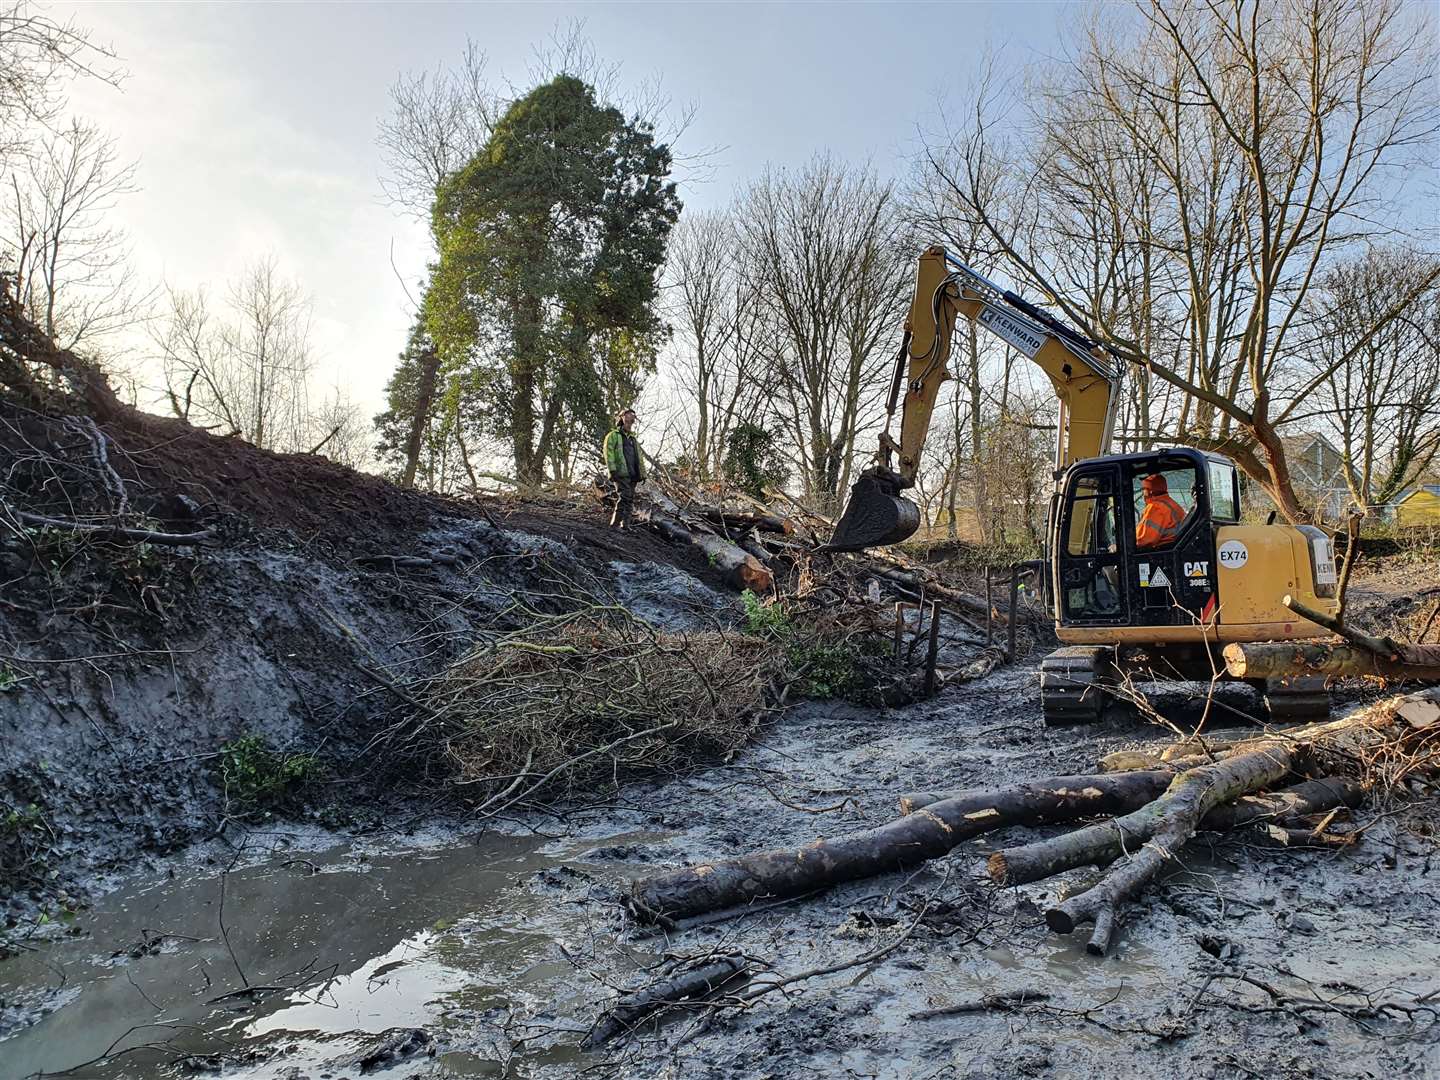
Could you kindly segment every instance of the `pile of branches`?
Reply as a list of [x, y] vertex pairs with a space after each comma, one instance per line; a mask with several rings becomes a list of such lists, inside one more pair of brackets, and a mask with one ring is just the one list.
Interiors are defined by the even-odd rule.
[[409, 752], [442, 757], [445, 770], [482, 810], [494, 813], [518, 803], [588, 792], [635, 774], [677, 771], [694, 762], [723, 756], [743, 745], [782, 694], [784, 655], [775, 644], [734, 632], [667, 633], [658, 631], [612, 606], [545, 617], [482, 643], [463, 659], [416, 687], [420, 719], [402, 738]]
[[[825, 547], [835, 524], [779, 491], [769, 491], [765, 502], [723, 484], [694, 484], [657, 468], [640, 496], [638, 521], [673, 542], [695, 545], [732, 588], [782, 606], [801, 634], [820, 650], [847, 649], [865, 684], [864, 702], [898, 704], [932, 693], [946, 682], [975, 680], [1007, 659], [999, 643], [1013, 638], [1019, 652], [1028, 652], [1050, 635], [1048, 617], [1031, 599], [1020, 597], [1014, 613], [1015, 633], [1011, 635], [1008, 597], [985, 598], [947, 581], [937, 569], [912, 560], [893, 547], [860, 552], [833, 552]], [[922, 680], [920, 670], [929, 660], [924, 639], [931, 621], [944, 623], [939, 642], [949, 660]]]

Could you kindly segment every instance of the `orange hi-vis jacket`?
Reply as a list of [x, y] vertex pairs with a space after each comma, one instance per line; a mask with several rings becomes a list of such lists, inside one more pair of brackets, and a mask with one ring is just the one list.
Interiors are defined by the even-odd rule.
[[1175, 541], [1186, 511], [1167, 493], [1145, 495], [1145, 507], [1136, 528], [1136, 543], [1139, 548], [1157, 547]]

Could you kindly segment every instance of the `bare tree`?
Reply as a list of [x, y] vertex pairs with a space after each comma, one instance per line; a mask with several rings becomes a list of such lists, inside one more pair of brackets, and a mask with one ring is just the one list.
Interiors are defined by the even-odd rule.
[[797, 452], [797, 467], [804, 491], [818, 506], [830, 508], [848, 485], [857, 436], [875, 409], [899, 333], [910, 267], [893, 189], [869, 173], [821, 156], [796, 173], [772, 170], [750, 189], [740, 206], [738, 221], [749, 275], [757, 287], [764, 308], [777, 415]]
[[1437, 125], [1433, 12], [1392, 0], [1215, 0], [1209, 3], [1139, 0], [1129, 17], [1105, 7], [1082, 29], [1071, 60], [1038, 81], [1027, 123], [1016, 123], [983, 94], [968, 128], [931, 147], [928, 164], [951, 192], [954, 215], [981, 231], [987, 251], [1121, 359], [1179, 393], [1179, 413], [1144, 406], [1131, 419], [1147, 426], [1164, 421], [1185, 442], [1229, 452], [1292, 521], [1307, 516], [1292, 483], [1280, 431], [1315, 390], [1353, 359], [1369, 339], [1402, 315], [1426, 281], [1395, 295], [1348, 346], [1303, 380], [1292, 380], [1307, 296], [1348, 246], [1403, 221], [1385, 221], [1387, 205], [1422, 194], [1401, 166], [1431, 162]]
[[15, 160], [27, 156], [37, 129], [48, 128], [63, 109], [62, 85], [70, 78], [88, 75], [116, 85], [120, 78], [113, 51], [90, 40], [89, 32], [73, 20], [57, 21], [26, 0], [3, 0], [0, 4], [0, 177]]
[[309, 405], [309, 377], [314, 365], [310, 342], [310, 301], [301, 286], [280, 276], [275, 258], [265, 258], [251, 265], [228, 290], [225, 317], [215, 317], [204, 290], [170, 292], [170, 310], [155, 338], [164, 372], [167, 396], [175, 414], [206, 427], [241, 436], [260, 447], [284, 451], [310, 450], [317, 425]]
[[77, 120], [60, 132], [43, 136], [24, 164], [11, 172], [1, 219], [0, 250], [6, 252], [16, 275], [16, 293], [32, 321], [65, 349], [92, 348], [111, 333], [134, 324], [147, 299], [135, 285], [125, 233], [108, 222], [115, 201], [135, 190], [135, 164], [120, 161], [113, 140], [91, 125]]
[[487, 82], [487, 56], [468, 39], [458, 67], [438, 67], [433, 70], [402, 74], [390, 89], [391, 112], [380, 120], [377, 140], [388, 171], [380, 180], [381, 190], [392, 205], [420, 220], [428, 220], [435, 195], [441, 184], [479, 152], [490, 136], [499, 108], [497, 95]]
[[312, 403], [308, 417], [309, 434], [307, 438], [310, 453], [321, 454], [340, 464], [361, 470], [371, 463], [371, 427], [359, 406], [350, 399], [342, 387], [334, 386], [317, 405]]
[[[1308, 306], [1313, 316], [1302, 377], [1318, 369], [1327, 376], [1304, 411], [1293, 415], [1296, 422], [1318, 422], [1333, 435], [1342, 455], [1345, 481], [1354, 504], [1365, 508], [1389, 502], [1428, 468], [1440, 450], [1440, 287], [1435, 270], [1440, 256], [1405, 247], [1376, 249], [1327, 273], [1312, 294]], [[1394, 302], [1396, 294], [1416, 297], [1400, 318], [1385, 320], [1378, 332], [1370, 330]], [[1330, 360], [1336, 352], [1354, 352], [1350, 362], [1335, 370]]]
[[739, 421], [752, 420], [767, 410], [770, 373], [761, 344], [764, 336], [760, 298], [754, 284], [743, 271], [739, 237], [732, 212], [690, 214], [680, 220], [670, 237], [667, 275], [670, 315], [677, 335], [667, 365], [678, 388], [683, 391], [684, 423], [689, 430], [687, 452], [699, 477], [706, 480], [719, 472], [730, 433]]

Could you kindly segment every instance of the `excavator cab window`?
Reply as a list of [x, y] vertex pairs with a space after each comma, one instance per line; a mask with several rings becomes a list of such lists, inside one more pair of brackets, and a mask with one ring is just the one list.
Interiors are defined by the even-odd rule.
[[1131, 468], [1131, 495], [1136, 531], [1135, 541], [1138, 549], [1160, 549], [1172, 546], [1193, 516], [1200, 494], [1198, 470], [1189, 462], [1169, 462], [1163, 461], [1139, 463]]

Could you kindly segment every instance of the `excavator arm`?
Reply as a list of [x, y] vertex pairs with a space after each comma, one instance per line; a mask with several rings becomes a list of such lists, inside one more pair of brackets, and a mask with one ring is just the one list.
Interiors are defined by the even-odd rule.
[[[949, 378], [948, 361], [955, 326], [962, 316], [992, 332], [1040, 367], [1049, 376], [1059, 401], [1055, 478], [1075, 460], [1104, 454], [1110, 445], [1120, 378], [1102, 351], [1092, 342], [1012, 292], [1002, 289], [937, 246], [927, 249], [919, 259], [916, 286], [887, 404], [887, 421], [876, 462], [861, 474], [828, 547], [840, 551], [897, 543], [919, 528], [919, 508], [899, 493], [915, 484], [941, 382]], [[904, 395], [898, 443], [892, 436], [891, 427], [902, 390]]]

